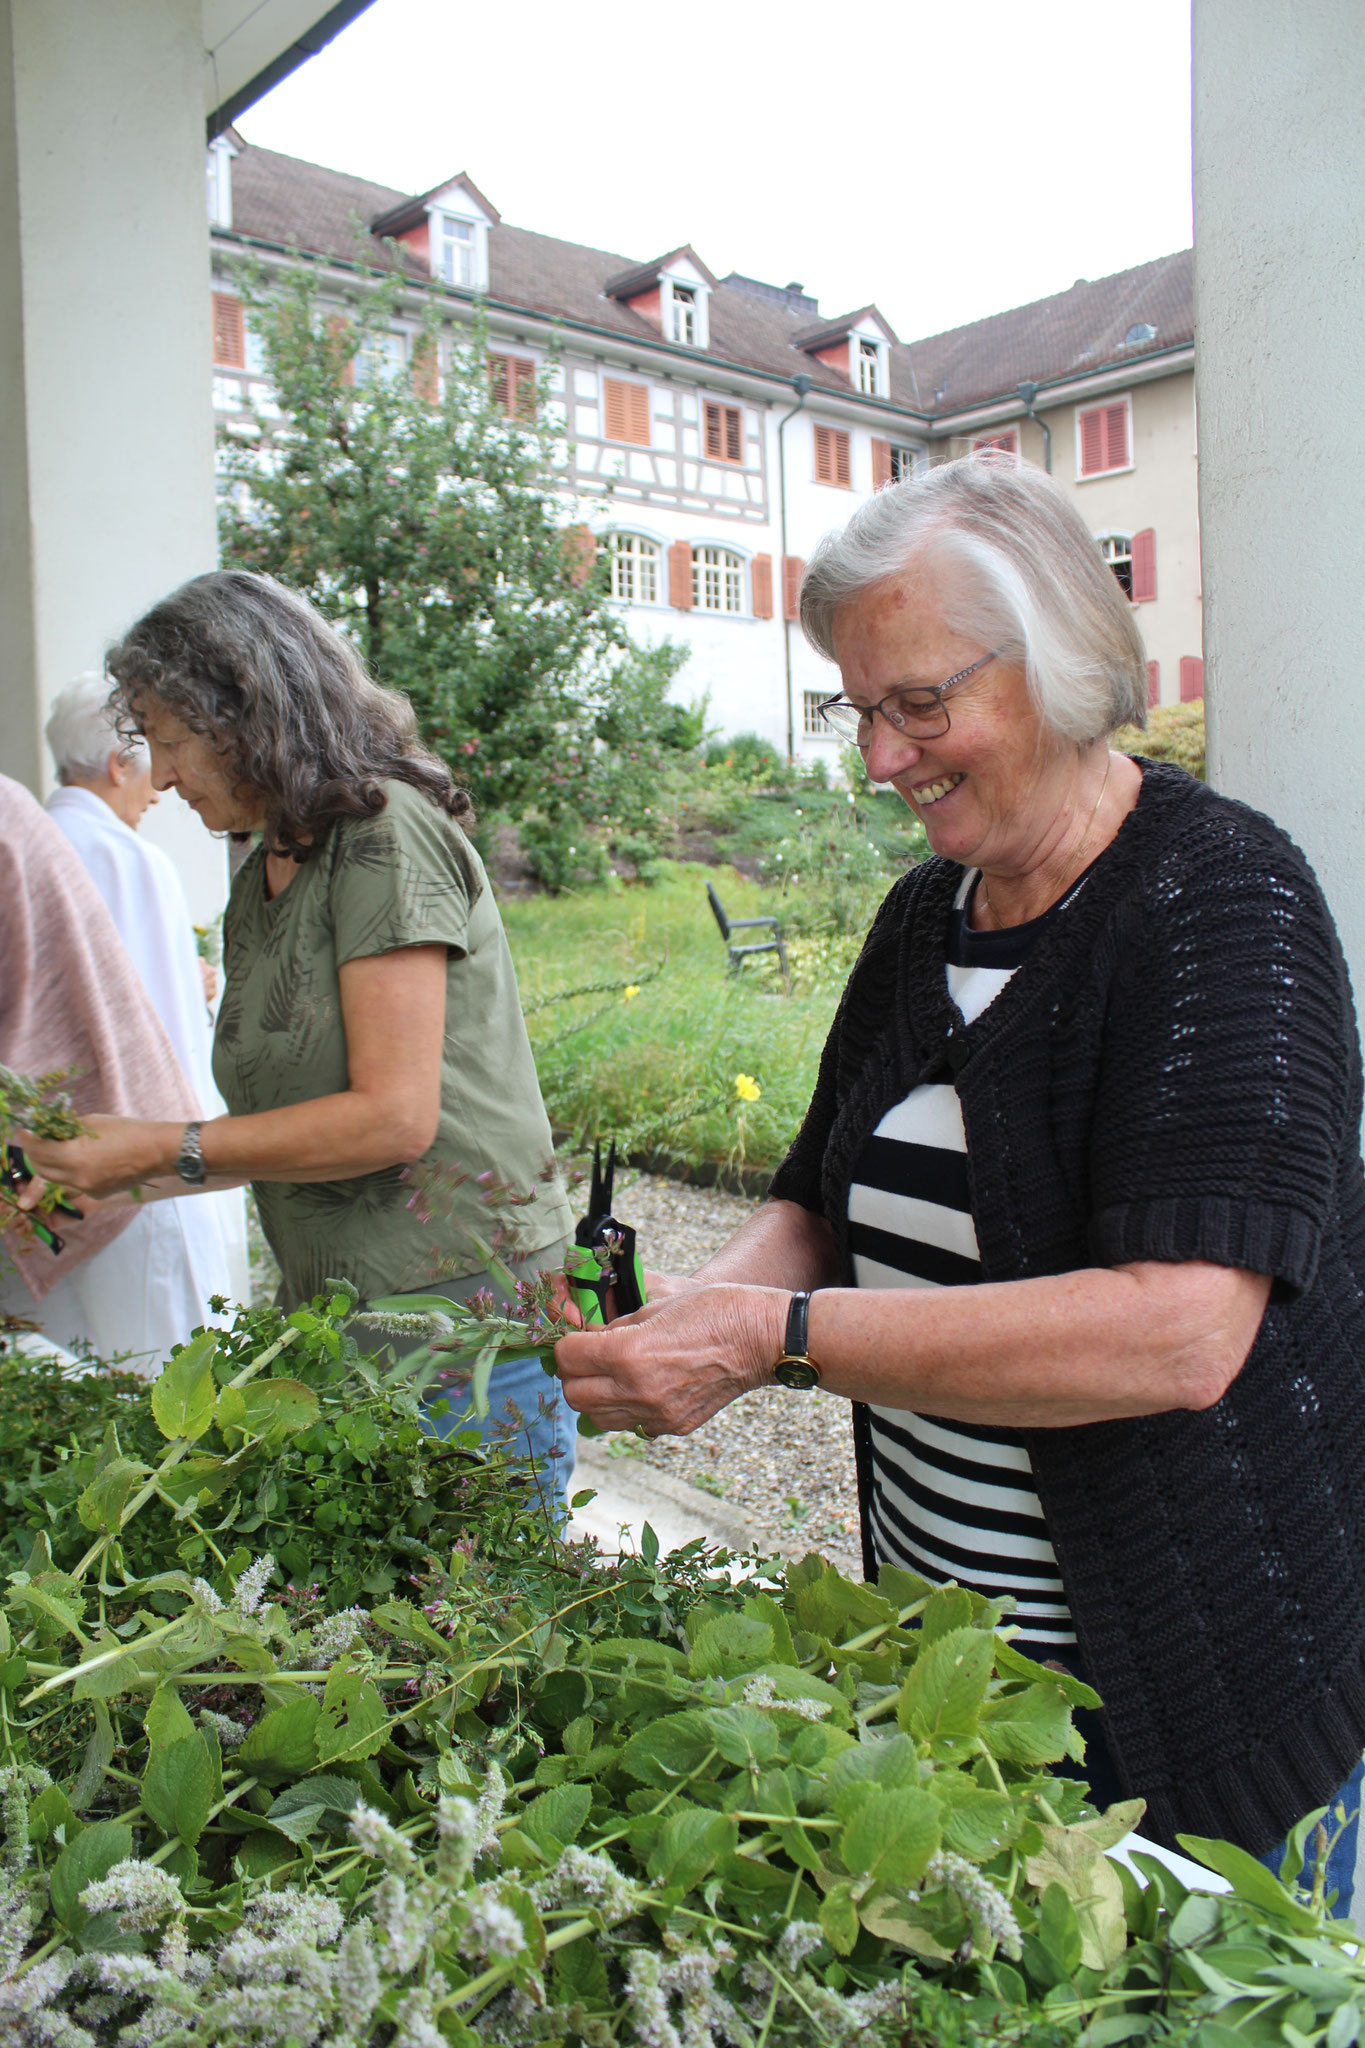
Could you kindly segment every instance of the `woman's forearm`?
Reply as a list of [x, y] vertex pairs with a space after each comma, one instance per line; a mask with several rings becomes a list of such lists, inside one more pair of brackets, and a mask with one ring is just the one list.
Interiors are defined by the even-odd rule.
[[708, 1283], [735, 1281], [753, 1285], [807, 1289], [828, 1285], [839, 1275], [832, 1231], [823, 1217], [789, 1201], [765, 1202], [729, 1241], [693, 1275], [694, 1280]]
[[1221, 1398], [1250, 1351], [1269, 1294], [1268, 1279], [1191, 1261], [1182, 1265], [1149, 1263], [1116, 1269], [1091, 1268], [1055, 1277], [957, 1288], [826, 1291], [811, 1301], [809, 1342], [828, 1389], [861, 1400], [990, 1426], [1062, 1427], [1212, 1405]]
[[[208, 1174], [257, 1181], [300, 1182], [346, 1180], [417, 1160], [435, 1136], [435, 1119], [430, 1130], [409, 1128], [394, 1116], [393, 1104], [352, 1090], [275, 1110], [237, 1117], [224, 1116], [202, 1124], [201, 1140]], [[183, 1126], [176, 1126], [175, 1149], [178, 1153]]]
[[[809, 1315], [809, 1345], [826, 1389], [852, 1399], [995, 1426], [1059, 1427], [1214, 1405], [1240, 1370], [1255, 1337], [1270, 1289], [1263, 1277], [1192, 1262], [1095, 1269], [1050, 1278], [956, 1288], [887, 1290], [829, 1289], [815, 1294]], [[611, 1429], [641, 1425], [651, 1433], [688, 1433], [738, 1394], [769, 1384], [782, 1341], [789, 1295], [785, 1288], [721, 1282], [676, 1295], [613, 1325], [563, 1339], [556, 1352], [569, 1402]]]

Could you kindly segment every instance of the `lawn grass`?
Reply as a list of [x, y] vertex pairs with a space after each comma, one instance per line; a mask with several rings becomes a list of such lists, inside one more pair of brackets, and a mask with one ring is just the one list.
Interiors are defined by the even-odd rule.
[[[759, 915], [781, 907], [781, 898], [729, 868], [665, 861], [651, 886], [618, 883], [574, 893], [511, 899], [501, 905], [551, 1122], [581, 1143], [614, 1139], [623, 1151], [663, 1150], [690, 1161], [767, 1168], [776, 1165], [798, 1127], [813, 1088], [820, 1052], [858, 941], [858, 933], [796, 939], [794, 984], [788, 992], [770, 955], [728, 974], [726, 950], [706, 900], [705, 883], [711, 879], [732, 917]], [[746, 1102], [735, 1084], [748, 1076], [761, 1092]]]

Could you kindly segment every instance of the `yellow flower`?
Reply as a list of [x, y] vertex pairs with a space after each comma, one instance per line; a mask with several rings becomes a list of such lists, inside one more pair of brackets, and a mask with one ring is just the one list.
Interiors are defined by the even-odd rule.
[[735, 1075], [734, 1087], [737, 1098], [745, 1102], [754, 1102], [760, 1099], [762, 1090], [753, 1077], [743, 1073]]
[[640, 985], [633, 984], [625, 987], [623, 992], [625, 1000], [629, 1001], [634, 999], [640, 992]]

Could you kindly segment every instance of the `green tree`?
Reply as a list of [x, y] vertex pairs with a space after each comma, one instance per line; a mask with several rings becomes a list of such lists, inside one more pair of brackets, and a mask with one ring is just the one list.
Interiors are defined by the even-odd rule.
[[271, 281], [248, 266], [242, 286], [280, 413], [221, 436], [221, 543], [224, 562], [271, 574], [305, 594], [354, 639], [377, 678], [409, 694], [428, 742], [450, 762], [482, 811], [533, 812], [559, 843], [610, 807], [611, 754], [628, 736], [638, 768], [696, 742], [700, 725], [666, 697], [686, 650], [635, 645], [608, 601], [607, 577], [586, 529], [565, 524], [563, 425], [547, 406], [548, 380], [518, 389], [511, 418], [481, 319], [452, 335], [429, 305], [408, 361], [390, 354], [395, 316], [410, 309], [411, 286], [376, 274], [360, 280], [345, 308], [321, 298], [314, 276], [298, 267]]

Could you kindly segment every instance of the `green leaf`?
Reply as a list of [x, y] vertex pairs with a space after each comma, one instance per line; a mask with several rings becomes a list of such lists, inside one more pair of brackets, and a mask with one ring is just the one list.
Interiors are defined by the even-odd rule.
[[709, 1617], [701, 1624], [691, 1642], [689, 1670], [693, 1677], [718, 1676], [728, 1678], [752, 1673], [771, 1658], [774, 1648], [773, 1632], [766, 1624], [739, 1614], [729, 1613]]
[[940, 1841], [939, 1806], [928, 1792], [910, 1787], [883, 1791], [878, 1789], [849, 1821], [840, 1839], [839, 1854], [851, 1875], [886, 1887], [911, 1887], [917, 1884]]
[[671, 1789], [700, 1768], [715, 1747], [714, 1739], [702, 1712], [685, 1711], [664, 1716], [640, 1729], [627, 1742], [621, 1754], [620, 1763], [627, 1773], [641, 1782], [662, 1789]]
[[114, 1753], [115, 1739], [109, 1712], [103, 1701], [97, 1698], [93, 1703], [95, 1725], [87, 1744], [80, 1769], [69, 1793], [72, 1806], [79, 1813], [92, 1803], [104, 1781], [105, 1770]]
[[798, 1662], [793, 1648], [790, 1628], [786, 1615], [776, 1601], [764, 1594], [754, 1594], [745, 1599], [743, 1611], [746, 1617], [770, 1628], [773, 1636], [773, 1658], [782, 1664], [795, 1666]]
[[691, 1806], [671, 1816], [665, 1824], [647, 1865], [649, 1875], [658, 1884], [690, 1890], [710, 1871], [719, 1857], [734, 1850], [738, 1840], [738, 1824], [726, 1815]]
[[[902, 1733], [895, 1736], [857, 1744], [840, 1753], [829, 1768], [827, 1778], [832, 1797], [854, 1783], [870, 1782], [886, 1789], [917, 1785], [920, 1779], [919, 1757], [914, 1743]], [[933, 1787], [938, 1793], [937, 1779]]]
[[1072, 1706], [1098, 1710], [1103, 1705], [1100, 1696], [1091, 1687], [1064, 1670], [1053, 1670], [1028, 1657], [1003, 1637], [996, 1637], [996, 1667], [1001, 1676], [1018, 1676], [1033, 1682], [1039, 1682], [1059, 1689]]
[[244, 1877], [257, 1880], [269, 1877], [278, 1871], [298, 1862], [300, 1853], [297, 1844], [272, 1829], [260, 1828], [238, 1841], [235, 1853], [235, 1860]]
[[138, 1490], [150, 1468], [139, 1460], [119, 1457], [106, 1464], [79, 1497], [77, 1509], [82, 1525], [95, 1533], [116, 1534], [122, 1525], [123, 1513], [131, 1496]]
[[47, 1785], [34, 1799], [29, 1806], [28, 1823], [31, 1840], [40, 1845], [48, 1841], [59, 1827], [64, 1830], [63, 1842], [73, 1841], [83, 1825], [77, 1818], [64, 1792], [56, 1785]]
[[202, 1735], [197, 1731], [166, 1746], [154, 1748], [142, 1779], [142, 1807], [165, 1836], [176, 1836], [191, 1846], [197, 1844], [220, 1789], [212, 1759]]
[[153, 1415], [161, 1434], [172, 1441], [184, 1438], [194, 1441], [204, 1434], [213, 1420], [217, 1390], [212, 1370], [219, 1334], [212, 1329], [202, 1331], [173, 1355], [150, 1391]]
[[360, 1786], [350, 1779], [319, 1773], [285, 1788], [272, 1803], [265, 1819], [293, 1841], [301, 1841], [322, 1825], [344, 1823], [362, 1795]]
[[368, 1757], [382, 1747], [388, 1735], [389, 1723], [378, 1688], [349, 1659], [343, 1659], [332, 1666], [328, 1674], [321, 1715], [317, 1725], [317, 1751], [321, 1763]]
[[980, 1716], [980, 1732], [989, 1750], [997, 1758], [1030, 1767], [1057, 1761], [1069, 1752], [1069, 1740], [1072, 1732], [1068, 1700], [1059, 1686], [1033, 1685], [1023, 1692], [1002, 1695], [986, 1704]]
[[1081, 1965], [1083, 1950], [1083, 1939], [1074, 1904], [1063, 1885], [1053, 1882], [1042, 1892], [1037, 1933], [1038, 1941], [1063, 1978], [1071, 1978]]
[[720, 1755], [735, 1766], [758, 1768], [774, 1759], [779, 1748], [780, 1730], [772, 1714], [741, 1706], [705, 1710], [704, 1717]]
[[827, 1942], [840, 1955], [849, 1955], [857, 1943], [860, 1927], [858, 1911], [853, 1898], [853, 1888], [850, 1882], [840, 1881], [832, 1886], [822, 1900], [819, 1913], [819, 1924]]
[[69, 1932], [77, 1933], [88, 1923], [89, 1915], [79, 1903], [79, 1895], [86, 1887], [106, 1875], [118, 1863], [131, 1857], [133, 1846], [132, 1829], [123, 1823], [104, 1821], [85, 1826], [76, 1839], [62, 1850], [53, 1868], [50, 1881], [50, 1903], [54, 1915]]
[[931, 1783], [933, 1792], [943, 1805], [942, 1830], [944, 1847], [977, 1863], [984, 1863], [1017, 1840], [1029, 1818], [1025, 1811], [1006, 1795], [977, 1786], [971, 1779], [957, 1772], [939, 1772]]
[[1227, 1879], [1241, 1898], [1305, 1934], [1315, 1932], [1318, 1924], [1316, 1915], [1299, 1905], [1290, 1892], [1250, 1853], [1229, 1842], [1181, 1834], [1175, 1839], [1185, 1853]]
[[833, 1643], [882, 1625], [896, 1623], [897, 1611], [886, 1598], [866, 1584], [857, 1584], [842, 1576], [833, 1566], [824, 1565], [819, 1574], [800, 1584], [793, 1602], [797, 1626]]
[[1029, 1880], [1043, 1893], [1045, 1909], [1050, 1893], [1060, 1888], [1073, 1907], [1080, 1946], [1079, 1961], [1082, 1966], [1104, 1973], [1121, 1959], [1128, 1939], [1122, 1887], [1118, 1873], [1095, 1838], [1082, 1830], [1046, 1826], [1042, 1828], [1042, 1850], [1025, 1862]]
[[188, 1738], [196, 1732], [195, 1726], [174, 1685], [165, 1682], [157, 1687], [144, 1716], [144, 1732], [152, 1749], [167, 1747], [174, 1742]]
[[971, 1593], [955, 1584], [937, 1588], [926, 1604], [919, 1622], [922, 1641], [927, 1645], [957, 1630], [970, 1627], [974, 1619], [975, 1603]]
[[441, 1635], [410, 1602], [391, 1599], [372, 1608], [372, 1620], [400, 1640], [439, 1654], [446, 1662], [459, 1662], [459, 1651], [451, 1641]]
[[278, 1440], [311, 1427], [319, 1420], [320, 1408], [317, 1396], [312, 1389], [295, 1379], [280, 1378], [252, 1381], [242, 1388], [225, 1387], [218, 1398], [217, 1421], [224, 1432], [235, 1431], [247, 1438], [267, 1438]]
[[978, 1719], [992, 1671], [995, 1643], [989, 1632], [957, 1627], [925, 1647], [912, 1667], [897, 1699], [896, 1718], [901, 1728], [921, 1742], [968, 1737], [976, 1732]]
[[247, 1774], [268, 1783], [302, 1777], [318, 1763], [316, 1732], [321, 1712], [320, 1702], [305, 1692], [285, 1706], [268, 1712], [248, 1733], [241, 1747], [234, 1753], [234, 1762]]
[[592, 1799], [590, 1787], [579, 1784], [566, 1784], [542, 1794], [532, 1800], [518, 1821], [519, 1828], [538, 1846], [553, 1856], [576, 1840], [588, 1816]]

